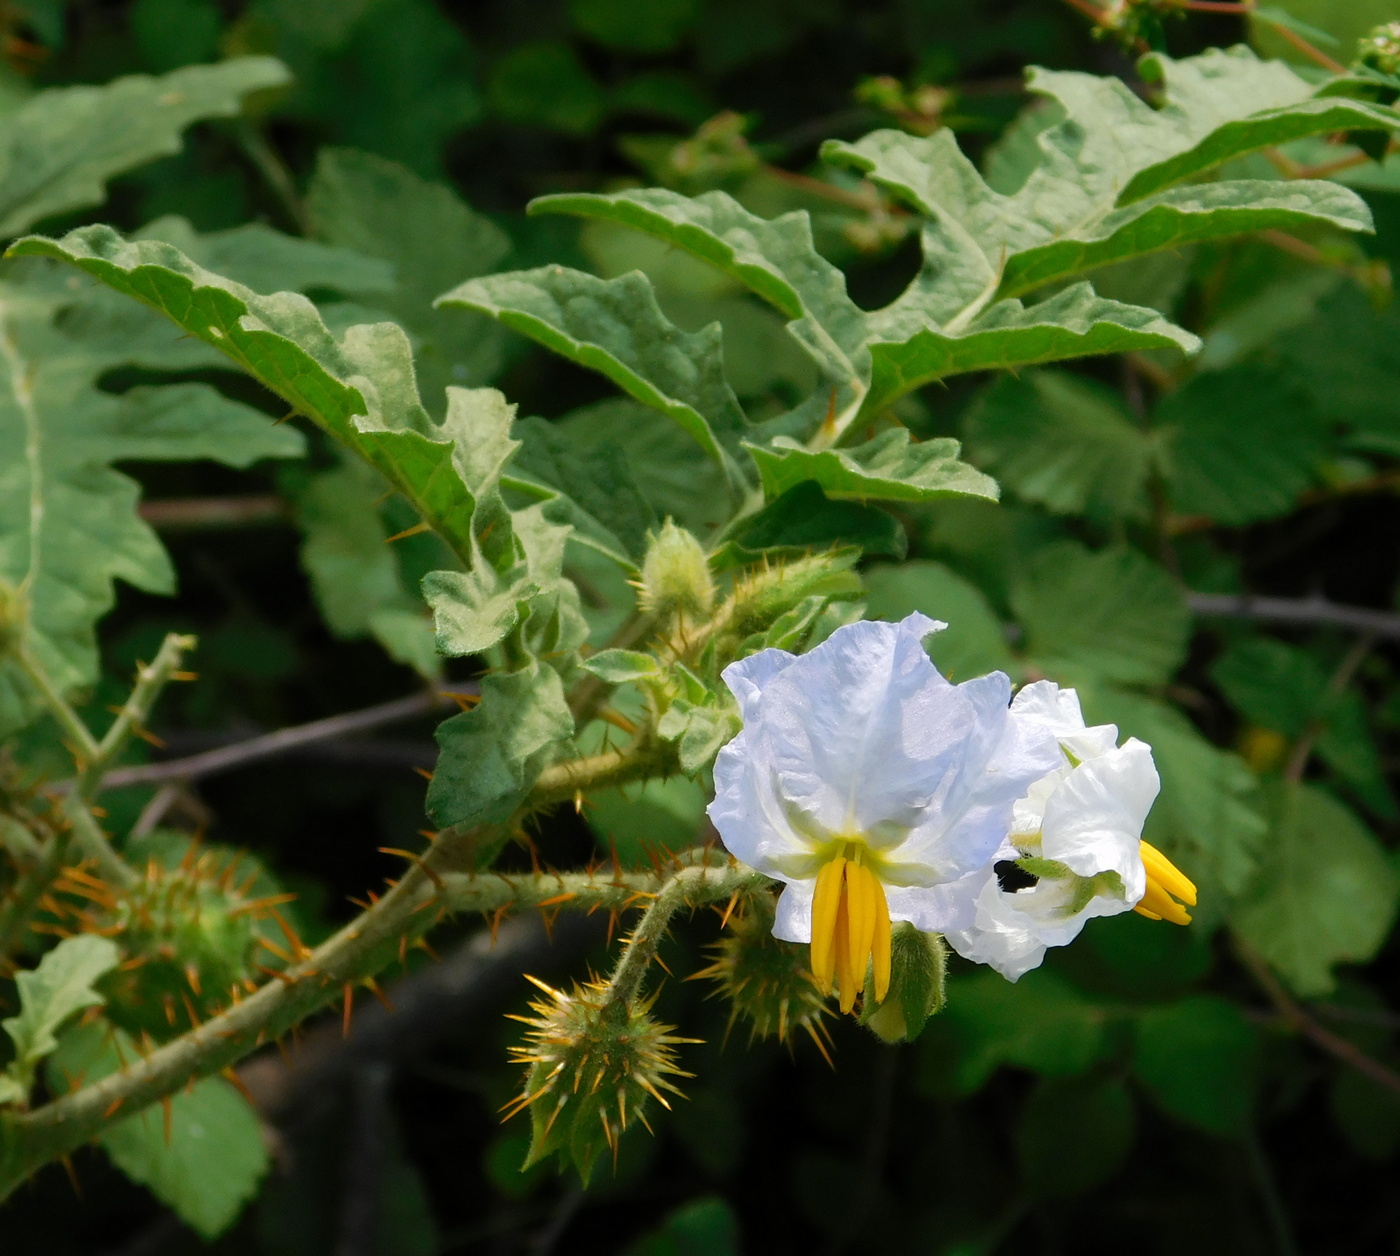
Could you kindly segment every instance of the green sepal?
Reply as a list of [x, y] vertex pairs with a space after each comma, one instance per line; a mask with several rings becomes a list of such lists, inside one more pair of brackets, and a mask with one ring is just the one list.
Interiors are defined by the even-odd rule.
[[661, 676], [660, 666], [652, 656], [640, 652], [622, 649], [606, 649], [582, 661], [580, 665], [583, 669], [609, 684], [618, 685], [626, 683], [657, 678]]
[[880, 1003], [875, 1002], [872, 976], [867, 974], [860, 1021], [886, 1043], [913, 1041], [918, 1038], [929, 1018], [941, 1010], [946, 1000], [945, 989], [947, 948], [941, 934], [922, 932], [906, 921], [893, 925], [891, 937], [891, 979], [886, 998]]

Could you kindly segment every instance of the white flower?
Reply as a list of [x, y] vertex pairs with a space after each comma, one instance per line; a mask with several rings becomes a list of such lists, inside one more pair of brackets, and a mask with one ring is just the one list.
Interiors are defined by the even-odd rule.
[[1003, 889], [995, 865], [984, 870], [976, 896], [976, 916], [972, 927], [948, 931], [947, 940], [963, 957], [991, 965], [1012, 981], [1041, 962], [1047, 947], [1070, 943], [1088, 919], [1134, 909], [1152, 917], [1186, 924], [1190, 918], [1171, 893], [1194, 906], [1195, 886], [1140, 837], [1143, 824], [1160, 786], [1150, 747], [1135, 738], [1118, 747], [1116, 726], [1085, 727], [1076, 693], [1043, 680], [1022, 689], [1011, 706], [1013, 720], [1045, 731], [1061, 746], [1062, 762], [1016, 802], [1011, 830], [997, 860], [1016, 861], [1039, 880], [1025, 888]]
[[954, 686], [936, 671], [921, 645], [923, 637], [945, 626], [917, 613], [898, 624], [864, 622], [844, 627], [805, 657], [770, 649], [731, 665], [722, 675], [738, 702], [745, 727], [720, 753], [715, 767], [716, 796], [708, 813], [732, 855], [787, 884], [778, 905], [775, 936], [811, 945], [811, 969], [825, 992], [836, 978], [843, 1010], [849, 1011], [872, 961], [875, 998], [881, 1001], [888, 989], [890, 921], [907, 921], [927, 933], [972, 926], [977, 879], [1004, 842], [1016, 800], [1063, 759], [1053, 736], [1033, 721], [1010, 719], [1010, 680], [1000, 672]]

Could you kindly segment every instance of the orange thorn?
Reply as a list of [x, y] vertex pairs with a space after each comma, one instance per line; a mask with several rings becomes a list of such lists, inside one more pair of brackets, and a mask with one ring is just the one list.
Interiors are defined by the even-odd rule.
[[350, 1031], [353, 1008], [353, 985], [349, 982], [345, 982], [343, 989], [344, 1006], [342, 1020], [342, 1038], [348, 1038]]
[[386, 544], [415, 535], [429, 531], [432, 525], [426, 521], [420, 521], [419, 523], [394, 535], [385, 538]]

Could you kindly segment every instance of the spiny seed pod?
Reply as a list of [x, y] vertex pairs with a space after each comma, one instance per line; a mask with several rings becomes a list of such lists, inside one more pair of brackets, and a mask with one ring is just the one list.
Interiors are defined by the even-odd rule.
[[639, 586], [639, 605], [641, 610], [663, 620], [682, 615], [695, 622], [707, 620], [713, 609], [715, 592], [713, 579], [703, 547], [693, 534], [668, 519], [659, 532], [652, 537], [643, 561]]
[[151, 857], [142, 876], [131, 886], [117, 890], [82, 869], [67, 869], [55, 887], [66, 895], [86, 899], [86, 907], [78, 914], [81, 928], [111, 937], [123, 950], [124, 962], [104, 984], [110, 1018], [126, 1030], [164, 1040], [186, 1031], [226, 1007], [234, 996], [252, 988], [265, 970], [259, 961], [276, 963], [293, 957], [300, 944], [275, 909], [293, 896], [278, 894], [264, 870], [232, 852], [205, 847], [174, 834], [157, 834], [146, 841], [165, 858]]
[[741, 1017], [749, 1025], [751, 1042], [772, 1037], [786, 1044], [794, 1030], [806, 1032], [829, 1063], [830, 1040], [823, 1019], [831, 1013], [808, 967], [807, 947], [781, 941], [773, 936], [774, 909], [771, 897], [757, 896], [744, 916], [731, 920], [731, 933], [714, 946], [715, 960], [710, 966], [694, 974], [694, 979], [710, 978], [731, 1004], [730, 1030]]
[[672, 1036], [672, 1027], [659, 1024], [649, 1016], [651, 1001], [627, 1005], [609, 1001], [606, 983], [586, 982], [567, 993], [530, 978], [547, 996], [530, 1004], [535, 1015], [514, 1017], [528, 1026], [525, 1044], [511, 1049], [512, 1059], [529, 1067], [522, 1093], [505, 1109], [505, 1120], [529, 1108], [532, 1124], [531, 1146], [523, 1169], [554, 1153], [565, 1164], [572, 1163], [586, 1186], [600, 1155], [607, 1149], [616, 1158], [619, 1139], [634, 1118], [650, 1129], [644, 1111], [649, 1098], [670, 1107], [662, 1092], [683, 1093], [666, 1078], [693, 1076], [677, 1068], [675, 1046], [699, 1040]]
[[1358, 64], [1372, 68], [1382, 73], [1394, 76], [1400, 74], [1400, 22], [1393, 21], [1375, 27], [1359, 41], [1356, 60]]

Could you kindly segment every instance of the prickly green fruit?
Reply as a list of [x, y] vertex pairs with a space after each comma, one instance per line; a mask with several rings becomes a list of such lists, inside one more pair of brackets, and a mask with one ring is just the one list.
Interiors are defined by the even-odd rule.
[[644, 1111], [650, 1098], [669, 1108], [663, 1091], [682, 1094], [668, 1077], [691, 1077], [676, 1066], [675, 1046], [697, 1040], [671, 1036], [672, 1027], [659, 1024], [649, 1016], [650, 1003], [625, 1005], [610, 1001], [605, 983], [579, 984], [568, 994], [530, 978], [547, 996], [530, 1004], [535, 1016], [514, 1018], [529, 1026], [524, 1045], [510, 1049], [513, 1060], [529, 1066], [522, 1093], [506, 1108], [506, 1119], [528, 1109], [532, 1120], [532, 1140], [525, 1168], [554, 1153], [563, 1164], [572, 1163], [586, 1185], [604, 1150], [616, 1157], [619, 1139], [634, 1119], [648, 1127]]
[[771, 897], [757, 896], [742, 916], [731, 921], [731, 932], [716, 945], [714, 963], [694, 976], [713, 980], [731, 1005], [730, 1028], [741, 1019], [749, 1025], [751, 1041], [772, 1037], [785, 1044], [794, 1031], [804, 1031], [827, 1058], [830, 1042], [823, 1019], [831, 1013], [809, 969], [807, 947], [781, 941], [773, 936], [774, 911]]
[[110, 936], [123, 951], [123, 963], [103, 985], [108, 997], [108, 1016], [125, 1030], [163, 1040], [178, 1035], [220, 1011], [262, 978], [268, 967], [280, 967], [298, 946], [292, 933], [278, 924], [277, 906], [292, 896], [280, 894], [264, 870], [236, 852], [205, 846], [173, 833], [156, 833], [141, 843], [149, 858], [142, 876], [130, 887], [116, 890], [79, 869], [68, 869], [59, 888], [88, 901], [82, 928]]

